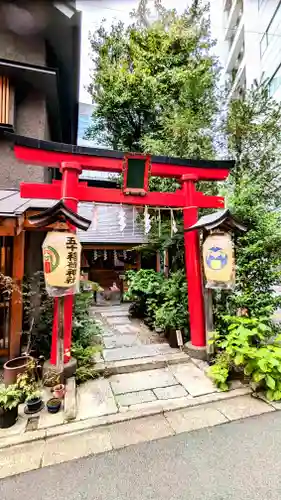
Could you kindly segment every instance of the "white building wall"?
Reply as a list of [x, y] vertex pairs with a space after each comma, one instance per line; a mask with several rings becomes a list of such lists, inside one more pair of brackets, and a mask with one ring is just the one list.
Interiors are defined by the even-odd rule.
[[265, 0], [262, 5], [260, 18], [259, 31], [265, 34], [261, 36], [260, 43], [261, 65], [261, 76], [263, 81], [267, 79], [269, 80], [269, 89], [272, 96], [277, 99], [281, 99], [281, 0]]
[[281, 0], [211, 0], [211, 14], [212, 28], [216, 26], [218, 45], [217, 51], [223, 67], [224, 80], [228, 88], [230, 98], [243, 94], [243, 88], [250, 88], [255, 80], [259, 83], [266, 80], [269, 84], [271, 95], [278, 100], [281, 100]]

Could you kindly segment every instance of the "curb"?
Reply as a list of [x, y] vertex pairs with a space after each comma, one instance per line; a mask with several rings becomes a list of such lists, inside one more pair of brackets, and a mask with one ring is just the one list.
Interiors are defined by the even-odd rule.
[[106, 362], [102, 361], [98, 361], [95, 365], [95, 369], [99, 374], [107, 377], [113, 375], [129, 373], [132, 373], [140, 371], [147, 371], [149, 370], [166, 368], [172, 365], [181, 364], [191, 362], [191, 358], [185, 353], [181, 352], [177, 352], [177, 353], [165, 355], [161, 354], [144, 358], [132, 359], [127, 360]]
[[112, 424], [133, 420], [177, 410], [195, 407], [202, 405], [246, 395], [252, 394], [252, 390], [248, 386], [236, 389], [227, 392], [221, 392], [209, 394], [190, 399], [188, 398], [180, 398], [172, 400], [164, 400], [160, 403], [159, 401], [145, 404], [143, 408], [97, 417], [59, 425], [45, 429], [33, 431], [28, 431], [21, 435], [14, 435], [0, 439], [0, 450], [37, 441], [45, 441], [52, 437], [77, 434], [85, 431], [85, 432], [95, 428], [102, 427]]

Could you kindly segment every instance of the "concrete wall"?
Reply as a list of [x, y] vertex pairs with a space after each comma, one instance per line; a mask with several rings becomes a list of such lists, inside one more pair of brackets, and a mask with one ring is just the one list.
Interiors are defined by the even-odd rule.
[[45, 65], [45, 42], [41, 37], [37, 36], [20, 36], [13, 33], [5, 31], [1, 31], [1, 26], [0, 29], [0, 58], [6, 59], [14, 61], [33, 64], [40, 65]]
[[[49, 139], [46, 105], [44, 95], [32, 90], [29, 93], [18, 105], [15, 110], [15, 130], [17, 134], [42, 139]], [[48, 178], [48, 171], [42, 167], [21, 164], [15, 160], [13, 151], [10, 143], [1, 138], [0, 141], [0, 188], [18, 188], [21, 181], [38, 182], [42, 182]], [[14, 61], [40, 65], [45, 65], [45, 43], [43, 39], [39, 37], [25, 37], [5, 32], [1, 32], [0, 26], [0, 58], [2, 58]]]

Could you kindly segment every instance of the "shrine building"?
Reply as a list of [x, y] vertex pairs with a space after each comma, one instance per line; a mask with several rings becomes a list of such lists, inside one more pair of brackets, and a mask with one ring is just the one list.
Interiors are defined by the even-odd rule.
[[[43, 201], [37, 206], [21, 199], [18, 191], [20, 182], [51, 182], [53, 175], [58, 175], [54, 169], [24, 165], [16, 160], [11, 143], [5, 133], [12, 132], [29, 137], [76, 145], [78, 118], [81, 13], [76, 10], [75, 2], [67, 1], [36, 2], [31, 0], [11, 2], [7, 0], [2, 0], [0, 7], [1, 24], [0, 29], [0, 274], [12, 277], [20, 289], [24, 273], [30, 274], [42, 268], [41, 246], [45, 232], [30, 231], [26, 221], [26, 215], [30, 210], [47, 207], [49, 202]], [[0, 357], [13, 357], [19, 354], [22, 326], [22, 305], [16, 290], [9, 297], [4, 292], [3, 279], [1, 279], [0, 290]]]

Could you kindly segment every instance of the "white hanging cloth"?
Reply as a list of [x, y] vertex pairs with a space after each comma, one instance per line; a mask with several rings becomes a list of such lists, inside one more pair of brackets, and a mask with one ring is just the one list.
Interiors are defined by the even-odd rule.
[[118, 261], [117, 252], [118, 251], [114, 250], [114, 266], [117, 267]]
[[135, 206], [133, 206], [133, 211], [132, 218], [133, 216], [132, 224], [133, 228], [132, 226], [132, 233], [134, 237], [135, 233]]
[[174, 216], [173, 210], [171, 208], [171, 237], [178, 232], [177, 224], [176, 223]]
[[121, 203], [118, 216], [120, 231], [123, 233], [126, 226], [126, 215], [123, 207]]
[[93, 230], [95, 231], [97, 230], [98, 222], [98, 207], [94, 202], [93, 211], [93, 215], [92, 213], [93, 217], [92, 222]]
[[151, 228], [151, 224], [150, 215], [148, 211], [148, 207], [146, 206], [145, 205], [144, 218], [144, 230], [145, 234], [148, 234], [150, 232]]

